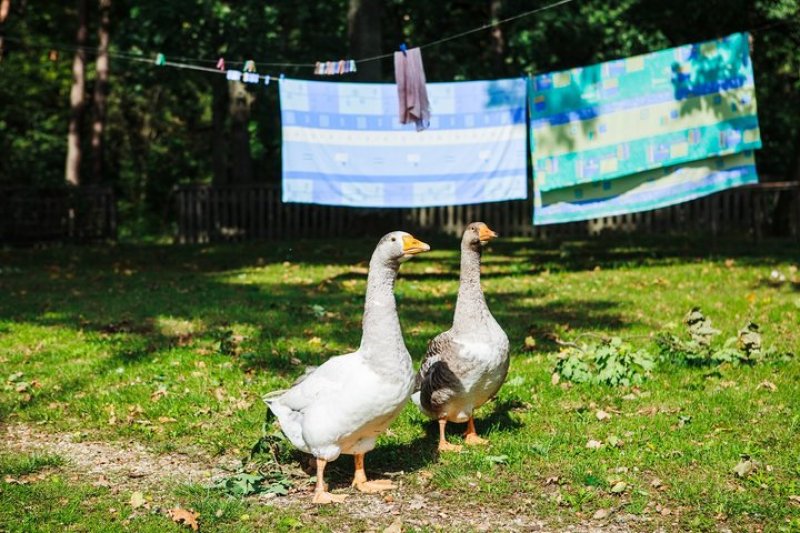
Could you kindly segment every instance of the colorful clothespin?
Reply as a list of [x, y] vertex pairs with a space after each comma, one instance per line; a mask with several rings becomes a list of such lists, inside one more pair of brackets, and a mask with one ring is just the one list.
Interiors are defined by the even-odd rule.
[[155, 60], [155, 65], [160, 66], [161, 66], [165, 65], [166, 61], [166, 59], [163, 53], [157, 53]]
[[337, 74], [340, 74], [338, 75], [344, 74], [345, 70], [345, 61], [340, 59], [337, 65]]
[[285, 77], [284, 73], [280, 73], [279, 78], [279, 80], [283, 80]]
[[56, 49], [51, 49], [48, 56], [50, 61], [54, 62], [58, 60], [59, 58], [59, 53]]
[[217, 62], [216, 67], [218, 70], [223, 71], [225, 70], [225, 62], [223, 57], [220, 57]]
[[402, 55], [407, 56], [407, 46], [405, 42], [404, 42], [400, 44], [400, 51], [404, 54]]
[[271, 80], [271, 76], [269, 75], [265, 75], [264, 78], [264, 83], [267, 87], [269, 85]]
[[321, 74], [322, 64], [321, 62], [317, 61], [315, 64], [314, 73], [315, 75], [319, 75]]
[[243, 71], [246, 72], [256, 72], [256, 66], [254, 61], [252, 60], [247, 60], [244, 65]]
[[353, 73], [357, 72], [356, 63], [356, 61], [355, 60], [351, 60], [349, 61], [350, 65], [349, 68], [349, 72]]

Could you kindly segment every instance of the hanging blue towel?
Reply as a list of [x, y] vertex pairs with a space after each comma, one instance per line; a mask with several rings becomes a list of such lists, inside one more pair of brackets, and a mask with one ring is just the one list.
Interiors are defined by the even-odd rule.
[[279, 82], [283, 141], [283, 201], [359, 207], [419, 207], [467, 204], [527, 198], [527, 158], [526, 83], [524, 79], [427, 84], [433, 114], [430, 120], [430, 128], [422, 132], [416, 132], [414, 124], [400, 125], [398, 118], [398, 92], [395, 84], [347, 83], [296, 80], [287, 78]]

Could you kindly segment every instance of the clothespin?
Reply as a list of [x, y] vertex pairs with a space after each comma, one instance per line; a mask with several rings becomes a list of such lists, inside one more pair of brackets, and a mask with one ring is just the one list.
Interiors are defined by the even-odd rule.
[[226, 76], [227, 80], [232, 81], [240, 81], [242, 76], [242, 72], [235, 70], [228, 70]]
[[243, 71], [246, 72], [256, 72], [256, 68], [255, 63], [253, 60], [247, 60], [244, 65]]
[[400, 51], [404, 54], [402, 55], [407, 56], [407, 46], [405, 42], [404, 42], [400, 44]]
[[166, 61], [165, 55], [162, 53], [157, 53], [155, 60], [155, 65], [160, 66], [161, 66], [165, 65]]
[[316, 75], [320, 75], [321, 73], [321, 69], [322, 63], [318, 61], [315, 63], [314, 74]]
[[265, 75], [264, 78], [264, 83], [267, 87], [269, 85], [271, 80], [271, 76], [269, 75]]
[[58, 60], [59, 56], [59, 54], [57, 50], [53, 49], [51, 49], [48, 56], [50, 61], [54, 62]]
[[279, 80], [283, 80], [285, 77], [284, 73], [280, 73], [279, 78]]
[[338, 63], [337, 68], [337, 74], [342, 75], [340, 74], [344, 74], [345, 70], [345, 62], [344, 60], [340, 60]]
[[356, 63], [356, 61], [354, 60], [350, 60], [349, 63], [350, 63], [349, 72], [353, 73], [357, 72]]
[[220, 57], [216, 65], [216, 68], [219, 70], [224, 71], [225, 69], [225, 62], [223, 57]]

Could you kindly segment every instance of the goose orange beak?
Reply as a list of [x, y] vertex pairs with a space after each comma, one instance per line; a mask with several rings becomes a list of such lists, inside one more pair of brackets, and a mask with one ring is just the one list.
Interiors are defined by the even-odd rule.
[[480, 228], [479, 233], [479, 239], [483, 244], [494, 238], [498, 238], [498, 234], [492, 230], [487, 226], [484, 225]]
[[417, 239], [410, 235], [407, 235], [402, 237], [403, 243], [403, 253], [413, 255], [429, 251], [431, 247], [427, 244]]

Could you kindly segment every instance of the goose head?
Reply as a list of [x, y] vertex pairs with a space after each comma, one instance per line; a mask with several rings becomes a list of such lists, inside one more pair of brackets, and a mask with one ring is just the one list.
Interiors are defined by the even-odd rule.
[[411, 258], [415, 255], [429, 251], [431, 246], [417, 239], [409, 233], [401, 231], [395, 231], [385, 235], [379, 242], [373, 254], [373, 260], [377, 259], [384, 264], [397, 265]]
[[487, 244], [492, 239], [498, 237], [498, 234], [492, 230], [483, 222], [472, 222], [467, 227], [464, 232], [462, 239], [462, 248], [466, 247], [473, 249], [479, 249]]

